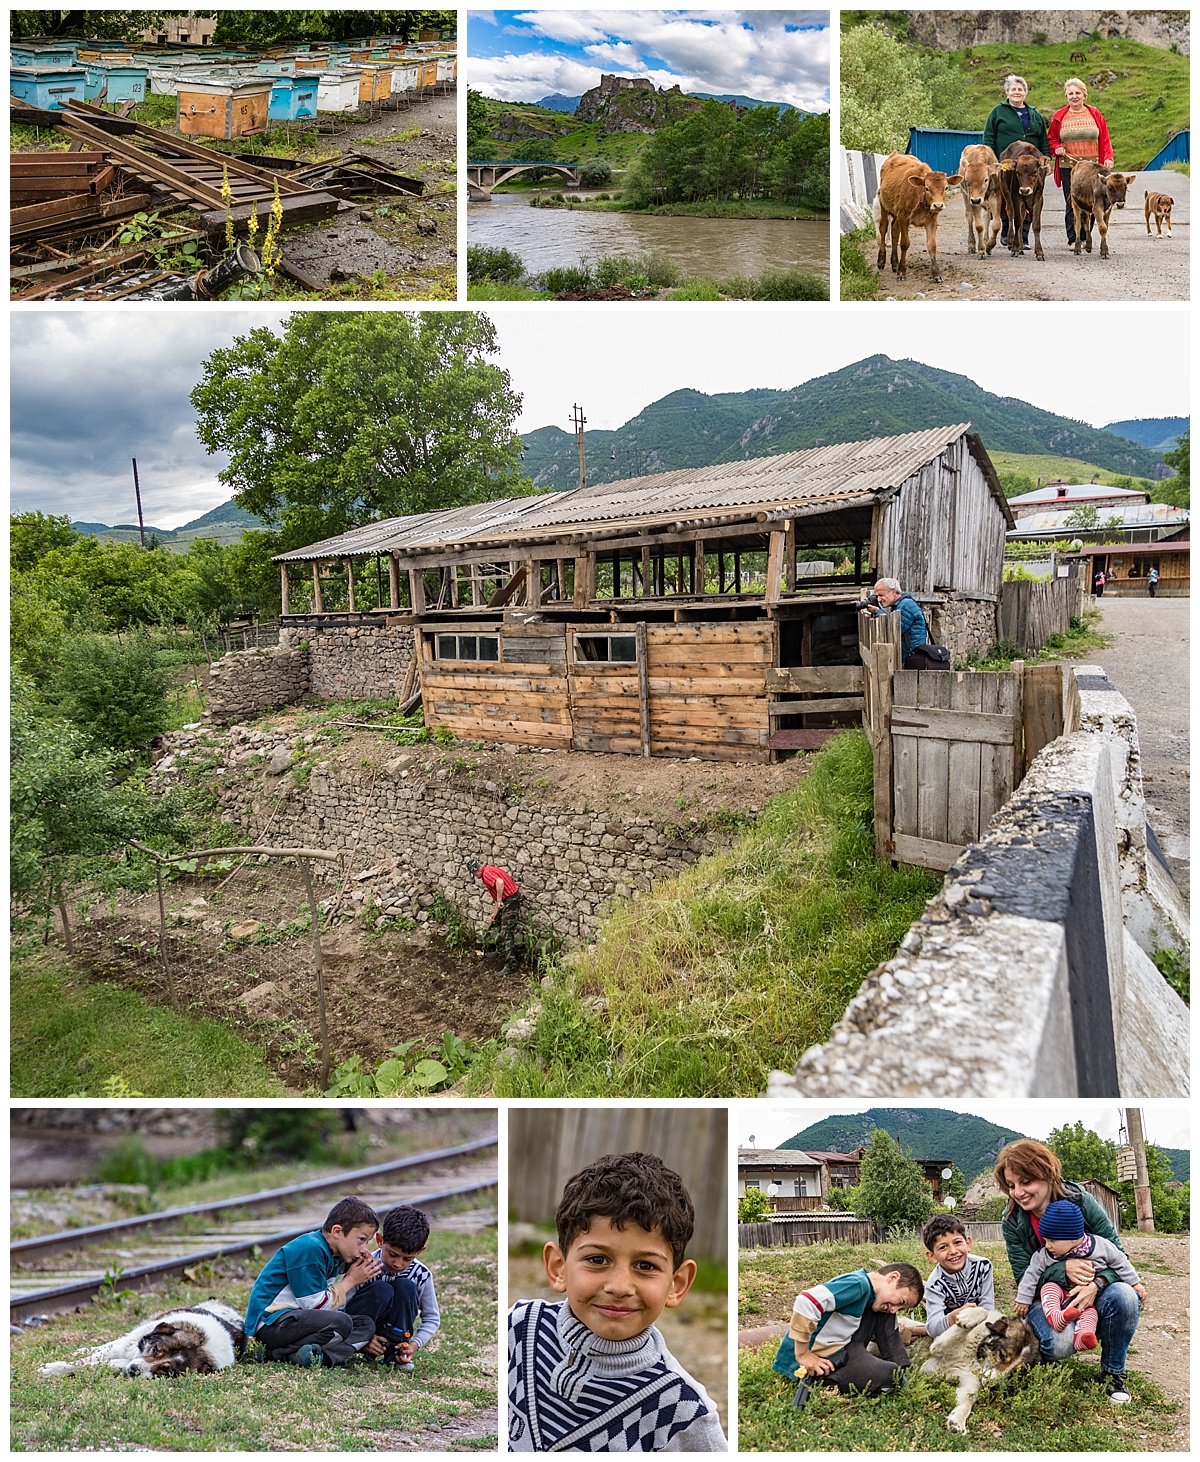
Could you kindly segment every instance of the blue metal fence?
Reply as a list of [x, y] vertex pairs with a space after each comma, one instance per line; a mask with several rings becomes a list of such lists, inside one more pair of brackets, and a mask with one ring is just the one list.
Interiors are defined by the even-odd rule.
[[910, 138], [906, 152], [936, 170], [952, 175], [958, 171], [962, 151], [967, 145], [982, 143], [982, 132], [976, 132], [915, 128], [910, 128]]
[[1190, 129], [1183, 129], [1170, 139], [1167, 143], [1145, 166], [1143, 171], [1160, 170], [1169, 163], [1176, 162], [1190, 164]]

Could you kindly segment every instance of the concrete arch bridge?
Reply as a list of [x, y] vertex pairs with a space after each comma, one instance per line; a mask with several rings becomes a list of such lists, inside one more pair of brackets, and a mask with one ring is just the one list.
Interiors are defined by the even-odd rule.
[[561, 175], [570, 187], [579, 187], [581, 180], [581, 172], [578, 166], [549, 162], [523, 161], [468, 162], [467, 172], [468, 196], [470, 201], [489, 201], [494, 189], [522, 172], [534, 169], [549, 169]]

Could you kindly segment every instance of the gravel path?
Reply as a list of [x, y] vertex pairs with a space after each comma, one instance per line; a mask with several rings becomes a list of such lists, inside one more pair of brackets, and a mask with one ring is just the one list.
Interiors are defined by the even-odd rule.
[[1190, 1247], [1188, 1234], [1132, 1234], [1122, 1234], [1121, 1241], [1147, 1287], [1147, 1303], [1130, 1351], [1129, 1368], [1153, 1378], [1179, 1407], [1172, 1436], [1145, 1433], [1141, 1439], [1144, 1450], [1187, 1451], [1189, 1443], [1190, 1397], [1188, 1382], [1190, 1342]]
[[1094, 602], [1102, 611], [1101, 631], [1114, 638], [1111, 647], [1094, 655], [1110, 679], [1132, 705], [1137, 716], [1149, 820], [1183, 890], [1190, 886], [1189, 759], [1189, 598], [1153, 599], [1106, 597]]
[[[888, 266], [880, 276], [879, 298], [945, 300], [1098, 300], [1144, 301], [1189, 299], [1190, 177], [1166, 170], [1136, 175], [1124, 210], [1112, 212], [1109, 233], [1110, 259], [1100, 260], [1098, 235], [1093, 241], [1093, 255], [1082, 253], [1078, 259], [1067, 249], [1061, 191], [1048, 179], [1041, 237], [1046, 258], [1038, 263], [1030, 249], [1016, 260], [998, 242], [992, 255], [981, 260], [967, 254], [965, 218], [959, 190], [952, 190], [938, 231], [938, 254], [943, 283], [933, 283], [922, 229], [914, 232], [909, 246], [907, 282], [899, 284]], [[1146, 190], [1167, 193], [1174, 199], [1173, 238], [1146, 235], [1143, 209]], [[872, 240], [863, 246], [873, 267], [876, 247]]]

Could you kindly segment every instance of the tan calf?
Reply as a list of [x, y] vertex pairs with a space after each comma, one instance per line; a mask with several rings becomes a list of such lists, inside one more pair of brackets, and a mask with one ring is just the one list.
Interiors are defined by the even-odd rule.
[[1107, 236], [1112, 208], [1124, 209], [1128, 185], [1135, 181], [1137, 175], [1124, 175], [1110, 171], [1090, 161], [1075, 163], [1071, 175], [1071, 198], [1076, 234], [1074, 253], [1078, 257], [1082, 245], [1089, 254], [1092, 250], [1092, 226], [1100, 233], [1100, 258], [1109, 258]]
[[959, 175], [967, 226], [968, 254], [990, 255], [1000, 231], [1001, 222], [999, 161], [992, 149], [981, 143], [965, 147], [960, 158]]
[[909, 230], [914, 225], [924, 228], [934, 282], [941, 282], [937, 259], [937, 224], [945, 205], [946, 187], [959, 183], [959, 176], [935, 171], [915, 158], [894, 152], [885, 161], [881, 168], [879, 186], [873, 209], [878, 241], [877, 269], [884, 269], [889, 229], [891, 233], [891, 268], [902, 282], [906, 277], [906, 262], [910, 239]]

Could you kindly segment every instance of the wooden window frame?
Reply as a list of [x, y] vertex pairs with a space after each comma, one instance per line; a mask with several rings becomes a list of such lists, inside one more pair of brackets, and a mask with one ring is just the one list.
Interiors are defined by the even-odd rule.
[[[638, 665], [640, 661], [638, 639], [637, 634], [631, 630], [617, 631], [603, 630], [597, 631], [579, 630], [573, 632], [573, 657], [576, 665], [586, 665], [590, 669], [596, 666], [615, 666], [625, 668]], [[602, 660], [590, 658], [580, 652], [580, 640], [601, 640], [608, 641], [611, 649], [611, 641], [616, 639], [633, 641], [634, 653], [631, 659], [614, 659], [610, 656]]]
[[[455, 630], [449, 631], [436, 630], [429, 633], [428, 637], [433, 653], [431, 657], [437, 664], [501, 664], [501, 638], [499, 634], [475, 633], [466, 633]], [[457, 652], [460, 640], [469, 639], [475, 641], [477, 646], [480, 640], [494, 641], [496, 646], [496, 654], [494, 658], [485, 658], [477, 655], [473, 658], [461, 656], [457, 653], [453, 656], [444, 656], [441, 652], [441, 640], [454, 639]]]

